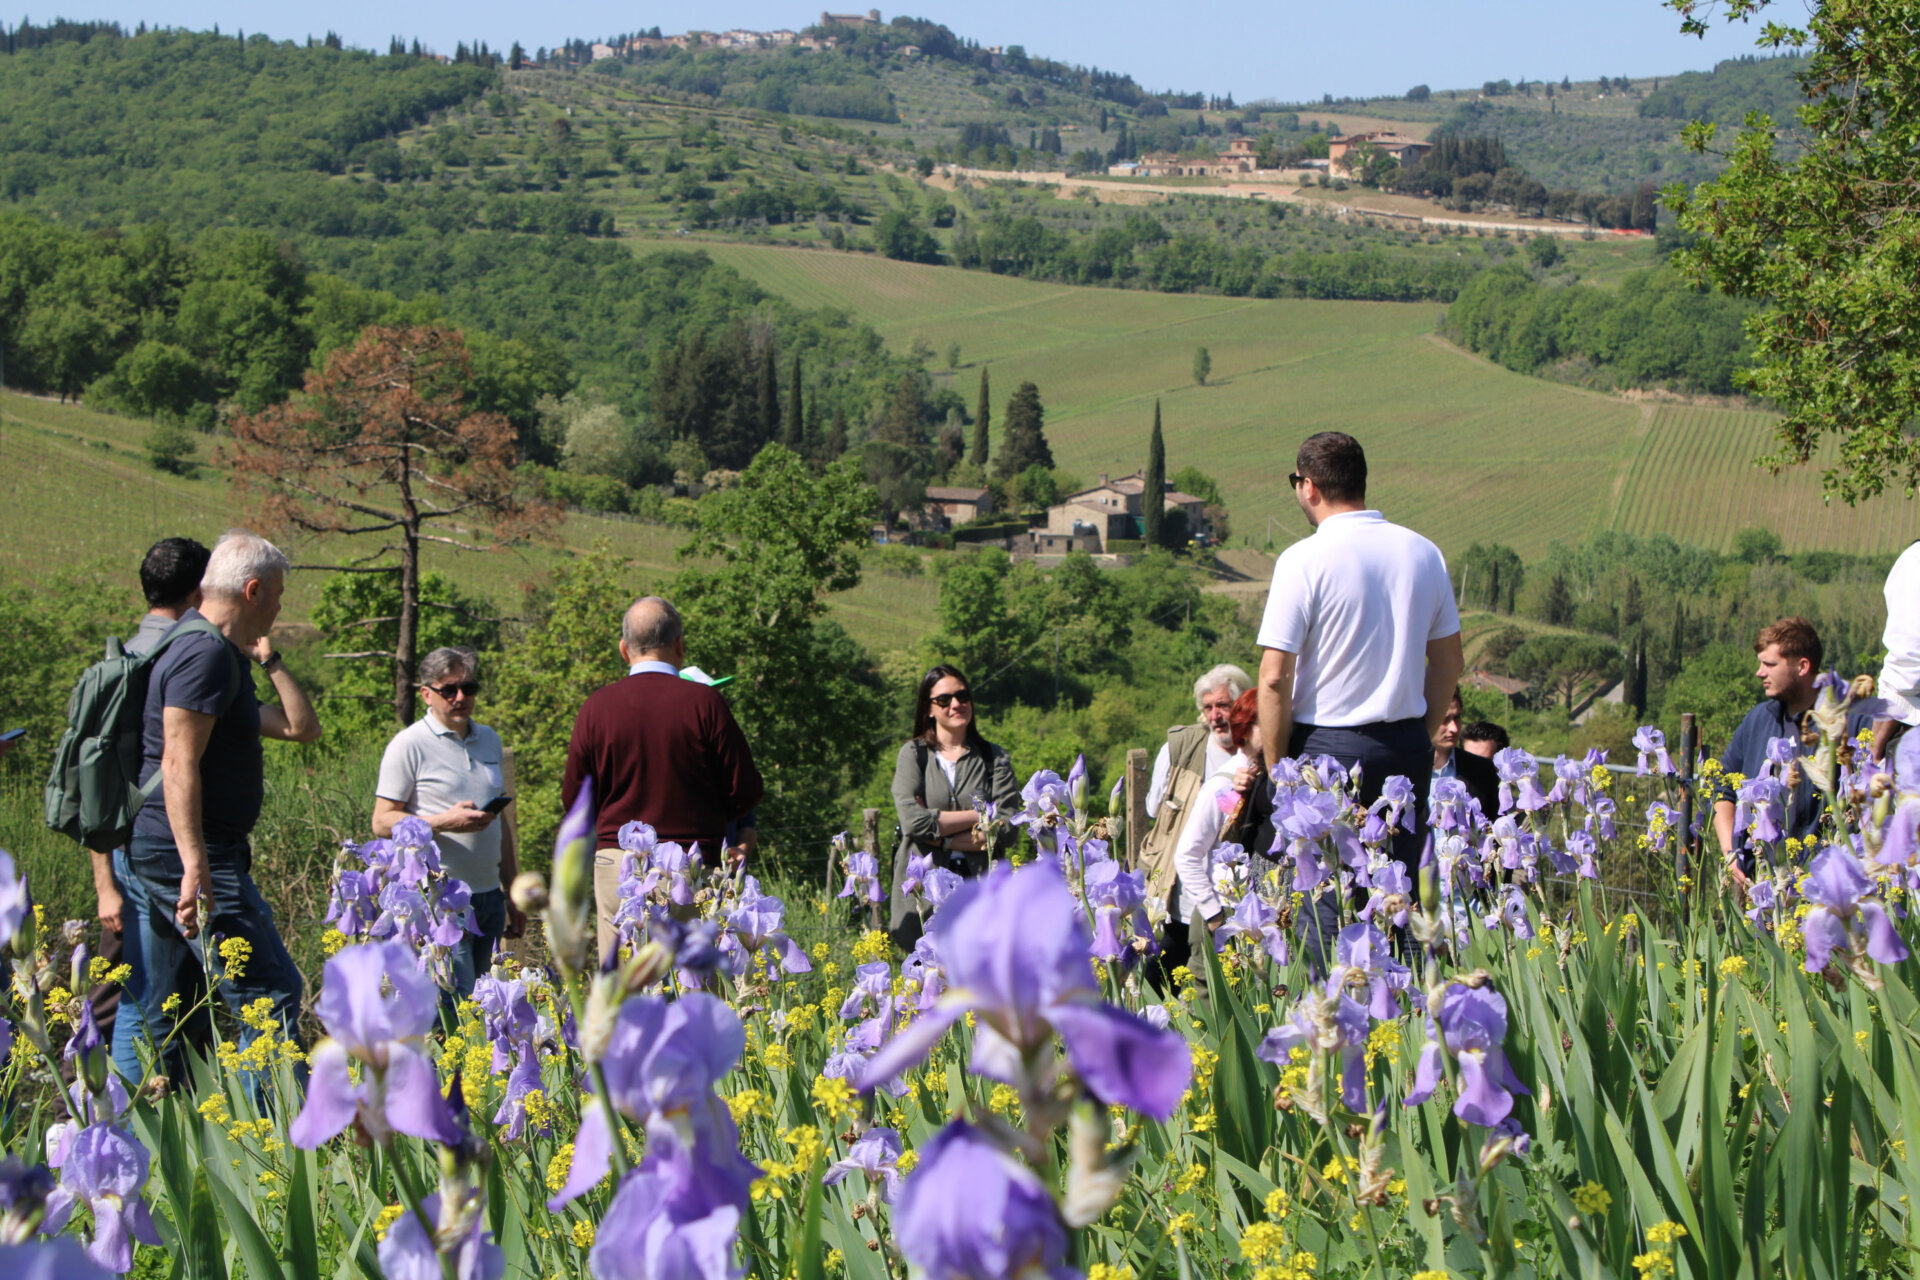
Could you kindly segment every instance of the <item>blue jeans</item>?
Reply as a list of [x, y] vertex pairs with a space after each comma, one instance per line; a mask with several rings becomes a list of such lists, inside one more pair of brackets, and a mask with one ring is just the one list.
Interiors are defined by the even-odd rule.
[[481, 934], [467, 934], [453, 950], [451, 956], [455, 999], [462, 1000], [470, 997], [478, 977], [490, 973], [496, 943], [506, 928], [506, 898], [503, 890], [496, 889], [472, 895], [470, 902]]
[[[1363, 768], [1358, 800], [1365, 807], [1380, 797], [1386, 778], [1405, 775], [1413, 785], [1412, 831], [1396, 828], [1390, 844], [1394, 859], [1404, 865], [1417, 884], [1418, 866], [1427, 834], [1425, 820], [1431, 782], [1433, 749], [1423, 718], [1344, 728], [1295, 724], [1286, 754], [1293, 757], [1331, 755], [1349, 770], [1356, 762]], [[1339, 909], [1331, 893], [1322, 893], [1302, 915], [1301, 932], [1310, 969], [1316, 977], [1326, 974], [1339, 926]], [[1355, 895], [1363, 903], [1364, 890]]]
[[[213, 902], [211, 917], [203, 910], [200, 935], [186, 940], [174, 920], [183, 872], [180, 856], [172, 838], [135, 833], [130, 843], [128, 864], [146, 899], [139, 912], [139, 945], [147, 974], [141, 1009], [149, 1036], [158, 1044], [161, 1070], [179, 1087], [190, 1081], [187, 1053], [189, 1046], [208, 1053], [216, 1039], [210, 1009], [202, 1008], [209, 940], [217, 947], [210, 960], [216, 976], [223, 970], [217, 952], [218, 941], [237, 937], [249, 943], [250, 954], [239, 974], [219, 981], [219, 994], [237, 1020], [245, 1005], [267, 998], [284, 1037], [297, 1042], [303, 980], [275, 927], [273, 913], [249, 875], [253, 857], [247, 840], [206, 843]], [[242, 1023], [237, 1031], [238, 1044], [250, 1043], [256, 1033]], [[178, 1007], [166, 1009], [170, 997], [178, 996]]]
[[128, 850], [120, 847], [113, 852], [111, 862], [113, 881], [123, 900], [123, 931], [121, 937], [121, 962], [129, 968], [129, 974], [121, 986], [121, 996], [115, 1017], [110, 1051], [112, 1064], [125, 1081], [132, 1083], [141, 1080], [145, 1074], [135, 1045], [146, 1035], [142, 1007], [146, 983], [139, 921], [145, 918], [147, 897], [143, 884], [132, 873]]

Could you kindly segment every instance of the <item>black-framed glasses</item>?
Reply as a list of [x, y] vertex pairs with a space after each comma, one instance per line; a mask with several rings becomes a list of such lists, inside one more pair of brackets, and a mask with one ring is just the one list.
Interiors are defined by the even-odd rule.
[[1309, 478], [1298, 472], [1290, 473], [1288, 479], [1292, 488], [1297, 490], [1302, 482]]
[[942, 709], [948, 708], [952, 703], [957, 702], [963, 705], [971, 705], [971, 697], [970, 692], [963, 690], [947, 694], [933, 695], [931, 700], [934, 705]]
[[426, 685], [422, 687], [449, 701], [459, 694], [463, 694], [469, 697], [476, 696], [480, 690], [480, 682], [472, 680], [442, 685]]

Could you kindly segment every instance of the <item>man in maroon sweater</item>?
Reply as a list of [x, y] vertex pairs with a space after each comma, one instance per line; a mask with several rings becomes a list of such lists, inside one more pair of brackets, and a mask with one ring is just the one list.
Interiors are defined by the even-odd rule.
[[619, 651], [630, 666], [629, 676], [594, 692], [579, 711], [568, 748], [563, 783], [563, 809], [571, 807], [585, 779], [591, 777], [597, 806], [595, 887], [601, 955], [612, 947], [621, 855], [616, 833], [628, 821], [646, 822], [662, 840], [697, 846], [709, 867], [721, 863], [727, 822], [750, 811], [762, 796], [763, 784], [747, 743], [724, 698], [710, 686], [679, 678], [685, 651], [683, 622], [672, 604], [657, 596], [637, 600], [625, 614]]

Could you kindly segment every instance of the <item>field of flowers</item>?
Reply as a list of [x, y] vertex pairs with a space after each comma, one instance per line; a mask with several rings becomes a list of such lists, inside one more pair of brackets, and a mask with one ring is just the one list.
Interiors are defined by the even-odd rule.
[[[977, 882], [909, 866], [928, 931], [904, 957], [878, 932], [859, 933], [848, 964], [788, 936], [787, 913], [862, 920], [886, 873], [872, 851], [843, 846], [839, 899], [786, 904], [637, 827], [628, 828], [617, 956], [595, 960], [591, 818], [584, 802], [562, 826], [551, 883], [523, 876], [515, 897], [543, 917], [551, 964], [494, 973], [457, 1007], [443, 997], [448, 949], [467, 927], [466, 887], [445, 877], [424, 823], [344, 851], [333, 890], [319, 1042], [303, 1054], [260, 1009], [193, 1079], [165, 1092], [114, 1078], [82, 993], [97, 970], [68, 930], [40, 918], [9, 861], [0, 866], [0, 932], [14, 969], [0, 1189], [0, 1274], [48, 1280], [129, 1271], [184, 1280], [414, 1280], [959, 1278], [1605, 1276], [1913, 1275], [1920, 1252], [1909, 1195], [1920, 1182], [1920, 1001], [1905, 906], [1920, 881], [1920, 734], [1883, 770], [1843, 739], [1848, 690], [1829, 680], [1814, 714], [1824, 739], [1802, 760], [1784, 740], [1763, 777], [1736, 780], [1740, 821], [1771, 859], [1742, 895], [1705, 867], [1657, 900], [1624, 900], [1598, 878], [1609, 857], [1670, 857], [1677, 841], [1673, 763], [1657, 733], [1643, 729], [1636, 777], [1600, 762], [1501, 753], [1501, 812], [1489, 820], [1454, 782], [1435, 784], [1430, 852], [1412, 877], [1385, 852], [1413, 797], [1402, 781], [1362, 808], [1355, 780], [1328, 759], [1279, 762], [1273, 851], [1216, 850], [1216, 875], [1237, 905], [1210, 955], [1157, 989], [1143, 879], [1110, 856], [1121, 833], [1088, 818], [1081, 776], [1036, 775], [1024, 794], [1022, 855]], [[1802, 769], [1826, 797], [1834, 830], [1806, 848], [1781, 836], [1788, 771]], [[1294, 924], [1322, 896], [1341, 913], [1326, 973]], [[212, 985], [249, 958], [232, 943], [208, 948]]]

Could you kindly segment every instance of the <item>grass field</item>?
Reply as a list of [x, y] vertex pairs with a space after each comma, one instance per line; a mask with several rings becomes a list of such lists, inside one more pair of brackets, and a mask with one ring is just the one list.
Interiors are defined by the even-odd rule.
[[[1059, 465], [1092, 482], [1100, 472], [1128, 474], [1142, 466], [1155, 398], [1161, 400], [1170, 471], [1192, 463], [1220, 480], [1239, 535], [1282, 544], [1306, 532], [1285, 484], [1296, 443], [1318, 429], [1348, 430], [1368, 444], [1378, 505], [1455, 551], [1473, 540], [1506, 542], [1526, 557], [1603, 528], [1666, 533], [1718, 549], [1749, 525], [1771, 528], [1794, 550], [1890, 551], [1920, 536], [1920, 506], [1889, 498], [1851, 510], [1824, 506], [1813, 468], [1772, 479], [1749, 464], [1767, 446], [1768, 414], [1635, 403], [1512, 373], [1434, 339], [1440, 307], [1427, 305], [1255, 300], [1076, 288], [837, 253], [712, 244], [701, 247], [767, 288], [806, 306], [848, 306], [897, 346], [924, 336], [937, 352], [958, 341], [965, 366], [953, 378], [971, 404], [982, 363], [991, 370], [996, 416], [1021, 379], [1038, 383], [1047, 409], [1047, 432]], [[1214, 372], [1204, 388], [1190, 378], [1194, 348], [1208, 346]]]
[[[244, 517], [229, 494], [225, 475], [205, 465], [194, 479], [159, 474], [148, 466], [141, 445], [146, 423], [11, 393], [0, 393], [0, 572], [28, 574], [93, 565], [126, 574], [131, 598], [139, 553], [159, 537], [184, 534], [207, 542]], [[525, 587], [543, 580], [557, 563], [603, 542], [631, 559], [634, 594], [661, 589], [681, 566], [676, 549], [686, 538], [681, 529], [577, 513], [562, 523], [552, 544], [479, 555], [427, 547], [427, 563], [484, 595], [509, 614], [518, 611]], [[878, 652], [909, 646], [930, 628], [937, 603], [935, 581], [875, 570], [854, 590], [834, 598], [833, 615], [857, 638]], [[342, 541], [289, 536], [282, 541], [297, 563], [335, 562]], [[320, 575], [295, 573], [288, 589], [287, 620], [303, 621], [318, 595]]]

